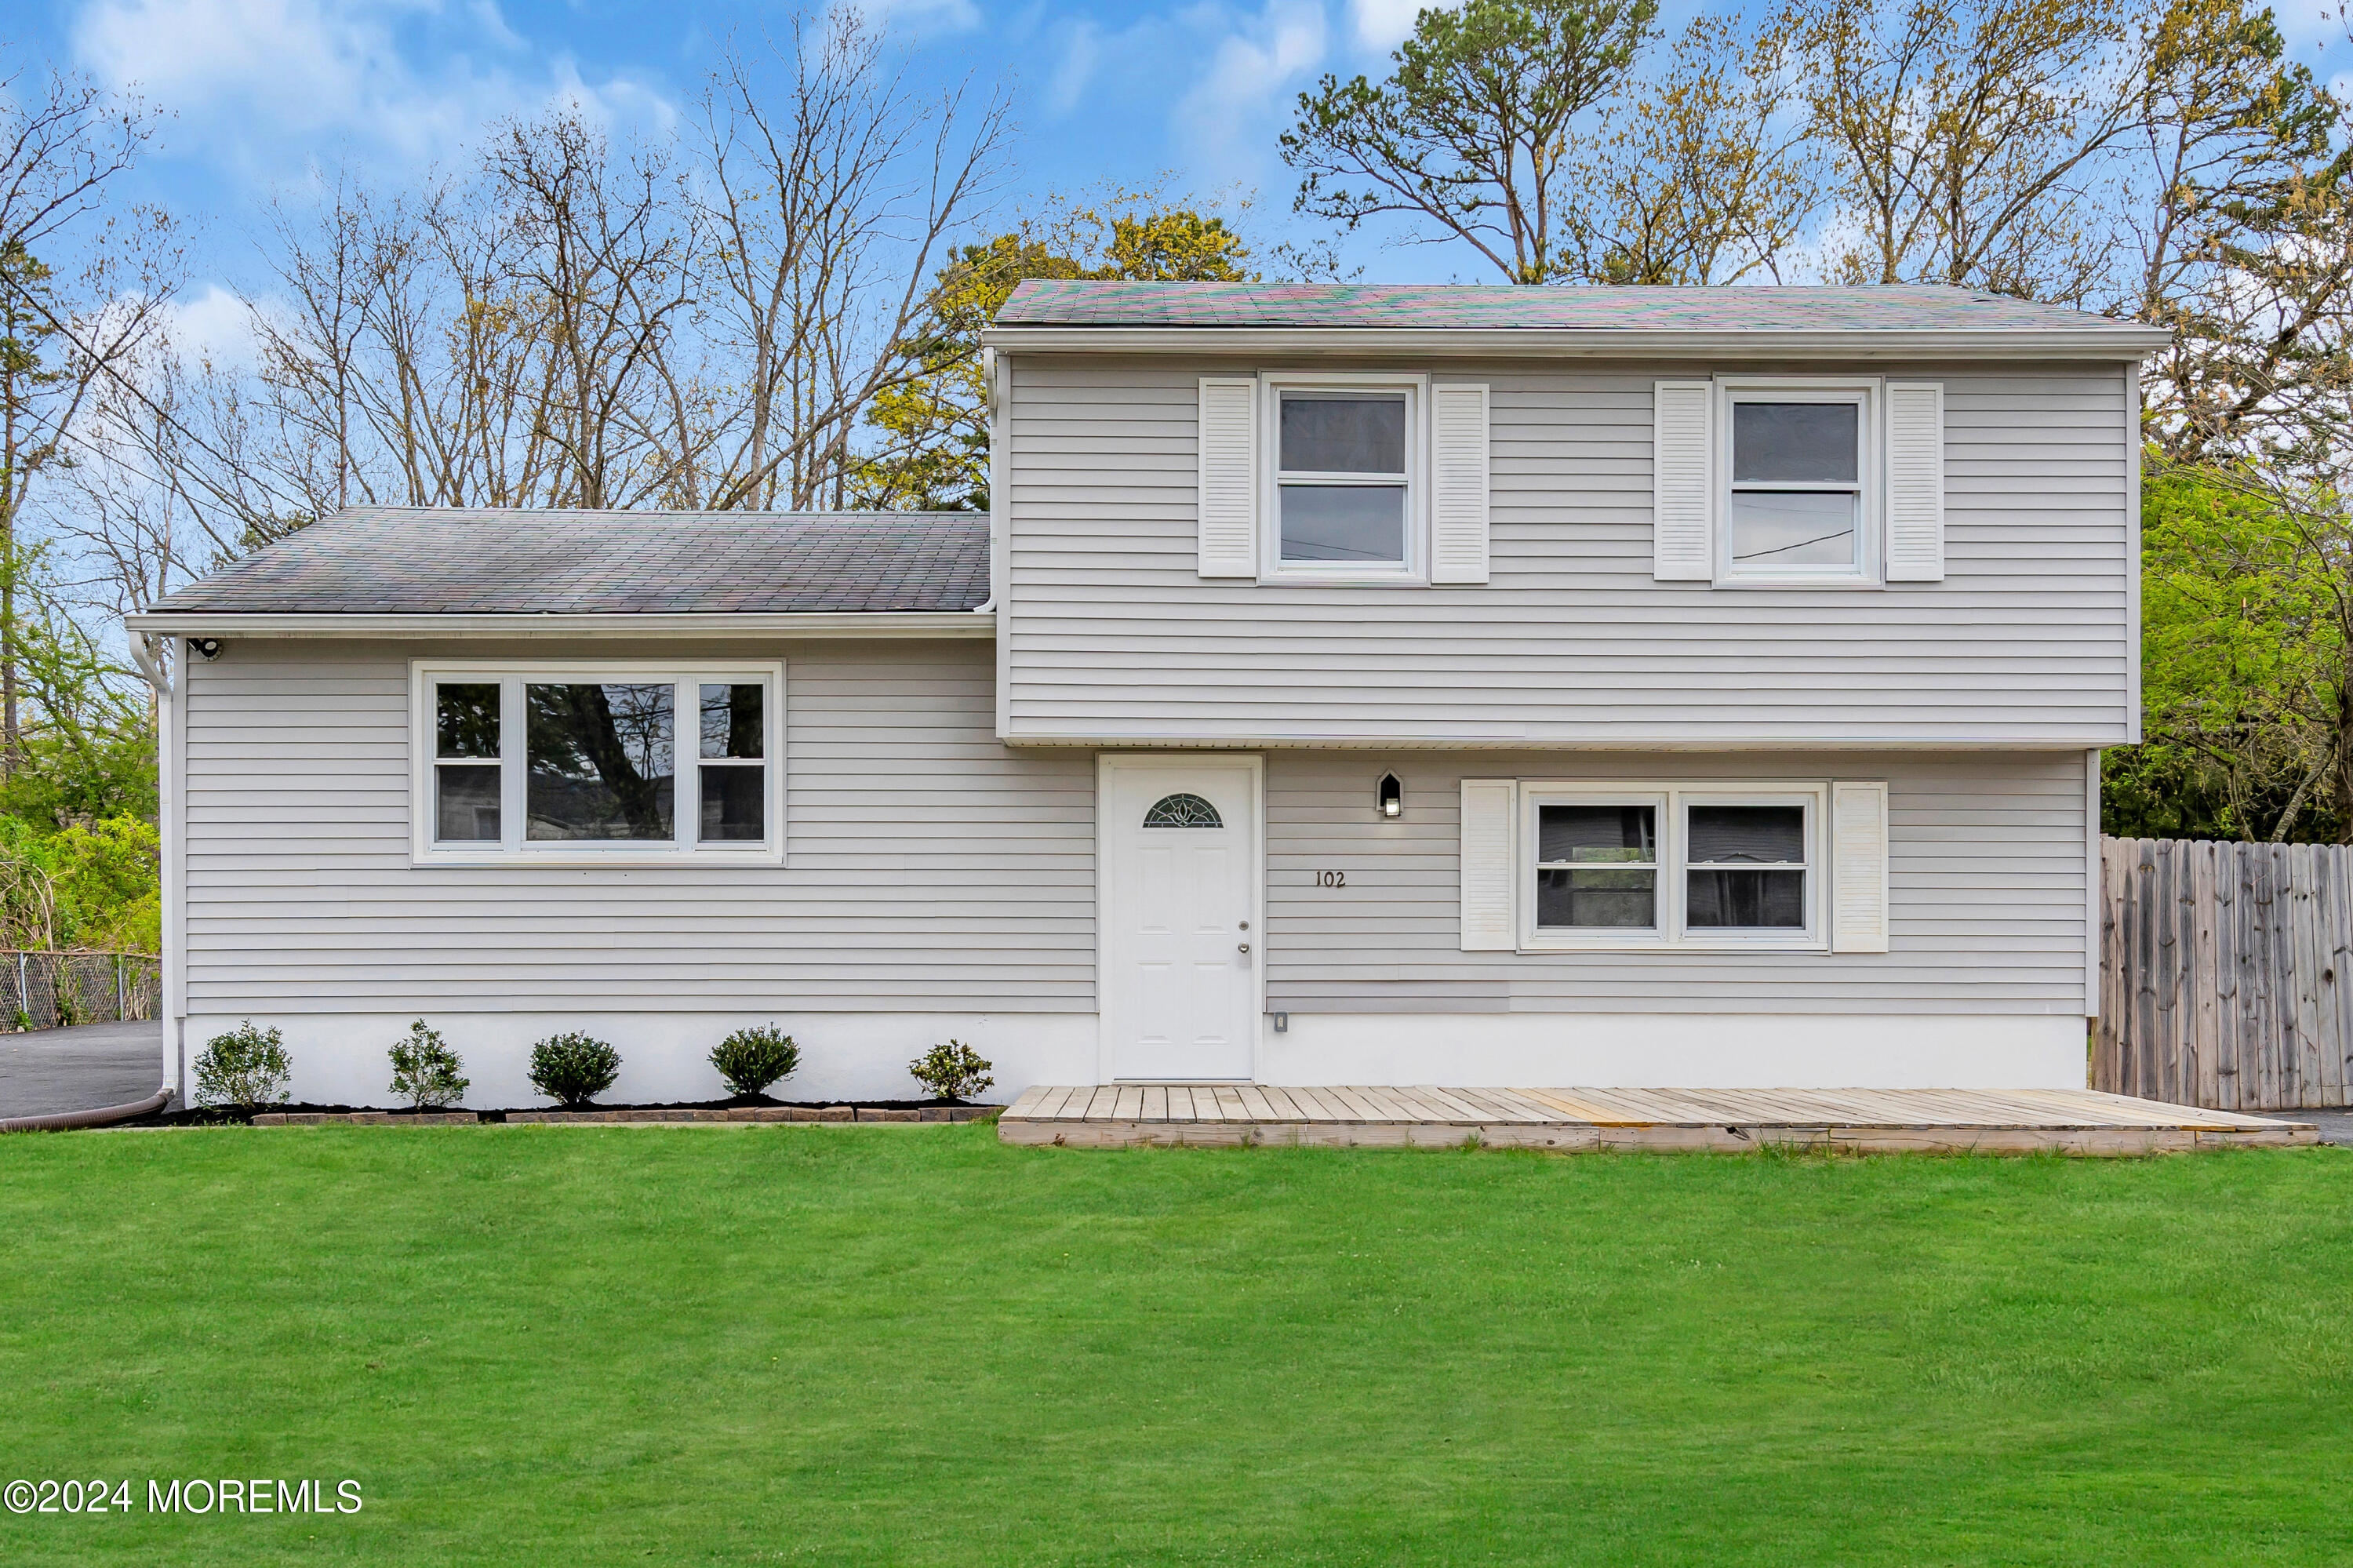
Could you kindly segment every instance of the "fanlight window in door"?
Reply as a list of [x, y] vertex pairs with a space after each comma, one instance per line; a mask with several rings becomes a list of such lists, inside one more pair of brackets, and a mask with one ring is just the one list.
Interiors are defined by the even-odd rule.
[[1212, 804], [1196, 794], [1177, 793], [1166, 796], [1155, 802], [1145, 813], [1142, 825], [1146, 828], [1186, 828], [1218, 829], [1223, 826], [1222, 820]]

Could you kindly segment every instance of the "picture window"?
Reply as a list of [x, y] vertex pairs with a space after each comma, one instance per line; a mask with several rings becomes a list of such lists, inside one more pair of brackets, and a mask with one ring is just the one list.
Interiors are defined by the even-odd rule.
[[781, 854], [779, 784], [772, 751], [781, 713], [781, 668], [708, 672], [515, 664], [444, 673], [419, 669], [418, 722], [430, 758], [420, 765], [421, 806], [416, 853], [425, 859], [467, 860], [541, 854], [734, 856], [774, 860]]

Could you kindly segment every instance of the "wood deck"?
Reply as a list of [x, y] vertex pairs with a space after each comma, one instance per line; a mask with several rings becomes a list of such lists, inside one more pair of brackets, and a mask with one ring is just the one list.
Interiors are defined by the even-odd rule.
[[2167, 1104], [2091, 1090], [1480, 1088], [1371, 1086], [1285, 1087], [1258, 1085], [1122, 1084], [1099, 1086], [1035, 1086], [1024, 1092], [997, 1120], [1003, 1142], [1083, 1147], [1273, 1144], [1373, 1147], [1453, 1147], [1475, 1139], [1482, 1146], [1573, 1150], [1752, 1150], [1767, 1144], [1832, 1148], [1861, 1152], [2061, 1152], [2084, 1155], [2134, 1155], [2231, 1147], [2277, 1147], [2317, 1142], [2314, 1124]]

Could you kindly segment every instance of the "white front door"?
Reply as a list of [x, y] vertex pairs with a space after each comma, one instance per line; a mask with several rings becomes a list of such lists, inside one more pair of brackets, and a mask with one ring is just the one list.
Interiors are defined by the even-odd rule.
[[1258, 768], [1251, 758], [1113, 758], [1103, 760], [1100, 837], [1105, 857], [1103, 1018], [1109, 1075], [1121, 1079], [1245, 1079], [1250, 1075], [1258, 1012], [1256, 978], [1262, 943], [1256, 913]]

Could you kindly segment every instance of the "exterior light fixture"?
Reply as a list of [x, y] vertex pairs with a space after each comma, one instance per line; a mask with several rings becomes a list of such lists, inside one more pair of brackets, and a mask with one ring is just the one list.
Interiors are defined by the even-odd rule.
[[1397, 819], [1402, 816], [1402, 786], [1396, 774], [1390, 773], [1383, 776], [1377, 787], [1377, 806], [1378, 815], [1384, 819]]
[[199, 657], [207, 662], [216, 659], [222, 648], [218, 639], [194, 637], [186, 640], [188, 648]]

